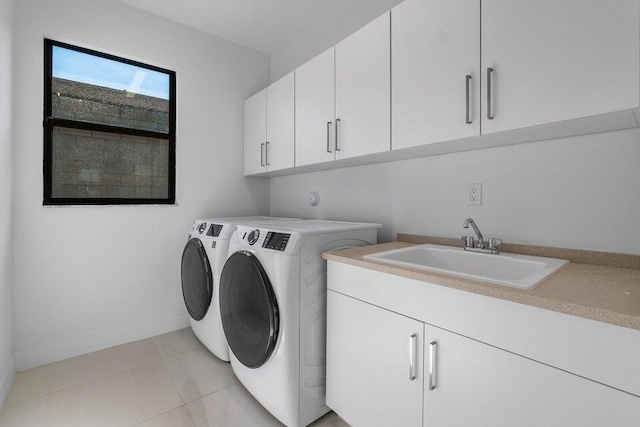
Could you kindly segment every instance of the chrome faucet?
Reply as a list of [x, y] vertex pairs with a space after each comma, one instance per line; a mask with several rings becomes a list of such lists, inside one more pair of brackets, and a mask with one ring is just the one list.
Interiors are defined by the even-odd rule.
[[462, 239], [464, 243], [464, 250], [490, 254], [499, 254], [499, 246], [503, 243], [501, 239], [493, 238], [489, 238], [486, 247], [482, 234], [474, 220], [471, 218], [467, 218], [463, 224], [463, 228], [468, 229], [470, 224], [479, 239], [474, 240], [473, 236], [463, 236]]
[[478, 238], [478, 240], [475, 244], [474, 246], [478, 248], [484, 248], [484, 243], [482, 234], [477, 226], [476, 222], [471, 218], [467, 218], [464, 222], [463, 224], [463, 228], [468, 229], [470, 224], [471, 225]]

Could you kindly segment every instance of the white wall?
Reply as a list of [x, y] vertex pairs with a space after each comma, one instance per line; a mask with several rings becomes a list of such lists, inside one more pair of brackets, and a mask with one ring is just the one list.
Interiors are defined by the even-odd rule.
[[301, 65], [318, 54], [334, 45], [396, 5], [402, 2], [402, 0], [343, 0], [332, 12], [324, 16], [320, 16], [304, 33], [298, 35], [271, 54], [270, 59], [270, 81], [274, 82], [295, 68]]
[[15, 371], [13, 356], [13, 328], [12, 324], [13, 282], [13, 238], [12, 163], [11, 159], [12, 139], [12, 108], [11, 104], [12, 82], [12, 34], [13, 0], [0, 0], [0, 95], [0, 151], [0, 408], [9, 391]]
[[[268, 213], [269, 183], [263, 180], [243, 178], [242, 144], [243, 100], [268, 84], [269, 60], [267, 56], [180, 25], [112, 0], [21, 0], [16, 4], [15, 41], [15, 148], [15, 303], [14, 312], [16, 359], [21, 369], [183, 327], [188, 324], [180, 287], [180, 258], [188, 229], [195, 217]], [[117, 207], [42, 207], [42, 161], [43, 37], [92, 48], [174, 70], [177, 74], [178, 113], [177, 134], [177, 206]]]
[[[407, 160], [276, 178], [271, 179], [271, 214], [327, 219], [381, 222], [384, 226], [379, 238], [383, 241], [395, 240], [396, 233], [401, 232], [448, 237], [457, 237], [471, 233], [461, 227], [465, 218], [474, 217], [485, 237], [499, 237], [508, 242], [640, 254], [637, 224], [640, 213], [640, 167], [640, 129], [627, 130]], [[483, 183], [483, 206], [467, 206], [467, 183]], [[307, 201], [307, 195], [312, 189], [320, 192], [320, 205], [314, 209]]]

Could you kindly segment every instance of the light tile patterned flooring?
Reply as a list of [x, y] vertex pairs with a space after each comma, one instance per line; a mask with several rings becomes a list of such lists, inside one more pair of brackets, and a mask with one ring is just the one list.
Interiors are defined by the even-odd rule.
[[[238, 381], [232, 371], [230, 364], [220, 361], [201, 344], [188, 328], [156, 337], [99, 351], [17, 373], [12, 389], [0, 413], [0, 427], [81, 427], [122, 426], [166, 427], [211, 426], [278, 426], [282, 425], [256, 401]], [[312, 425], [316, 427], [343, 427], [348, 425], [333, 413], [329, 413]]]

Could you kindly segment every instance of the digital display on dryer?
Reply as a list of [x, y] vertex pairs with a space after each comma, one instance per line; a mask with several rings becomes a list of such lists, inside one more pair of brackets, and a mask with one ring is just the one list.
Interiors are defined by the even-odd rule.
[[207, 233], [207, 237], [208, 236], [218, 237], [223, 227], [222, 225], [216, 224], [211, 224], [211, 225]]
[[264, 248], [276, 250], [280, 251], [284, 251], [288, 242], [290, 238], [290, 234], [278, 233], [272, 232], [268, 232], [266, 237], [262, 246]]

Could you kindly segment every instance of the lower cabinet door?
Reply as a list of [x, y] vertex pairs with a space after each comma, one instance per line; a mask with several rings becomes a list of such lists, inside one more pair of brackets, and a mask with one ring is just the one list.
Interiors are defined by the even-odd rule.
[[543, 426], [547, 427], [588, 426], [638, 426], [640, 421], [640, 398], [465, 337], [425, 324], [425, 357], [424, 426], [466, 427], [470, 426], [483, 427]]
[[394, 313], [332, 291], [328, 291], [327, 324], [327, 404], [352, 426], [401, 426], [405, 427], [422, 426], [423, 384], [423, 323]]

